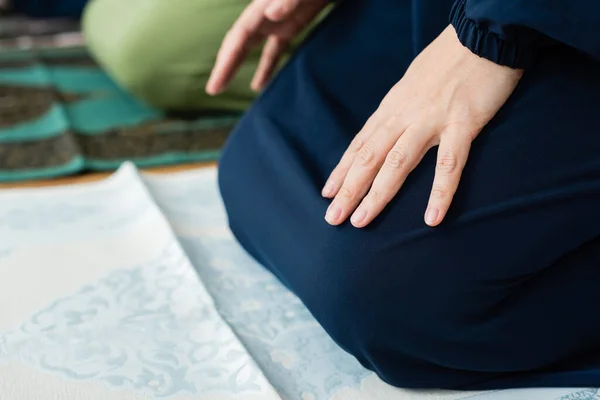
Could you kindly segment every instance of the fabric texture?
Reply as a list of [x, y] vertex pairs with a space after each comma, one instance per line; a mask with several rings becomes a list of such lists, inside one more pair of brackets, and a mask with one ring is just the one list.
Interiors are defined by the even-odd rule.
[[[379, 218], [366, 229], [355, 229], [348, 223], [332, 228], [323, 219], [329, 202], [320, 196], [321, 187], [350, 142], [423, 46], [447, 26], [452, 1], [415, 2], [388, 0], [344, 0], [322, 24], [241, 120], [228, 142], [220, 163], [220, 185], [233, 232], [245, 248], [297, 295], [336, 342], [384, 380], [398, 387], [489, 389], [534, 386], [592, 386], [600, 380], [600, 319], [591, 307], [600, 301], [596, 287], [600, 277], [600, 221], [597, 207], [600, 196], [600, 138], [596, 112], [600, 106], [600, 68], [596, 60], [560, 41], [538, 55], [512, 96], [475, 141], [457, 193], [445, 222], [438, 228], [427, 228], [423, 220], [435, 168], [436, 150], [429, 151]], [[542, 18], [557, 10], [549, 7], [540, 14]]]
[[179, 0], [166, 2], [159, 0], [93, 0], [89, 5], [84, 16], [83, 25], [88, 46], [97, 60], [120, 85], [147, 103], [160, 108], [177, 109], [218, 109], [245, 110], [256, 96], [249, 86], [260, 56], [258, 50], [251, 54], [226, 92], [222, 95], [213, 97], [206, 94], [204, 89], [221, 43], [227, 31], [248, 4], [249, 0]]
[[[462, 43], [476, 53], [497, 63], [517, 68], [526, 68], [532, 64], [540, 52], [555, 46], [566, 45], [598, 59], [600, 58], [600, 38], [597, 34], [597, 27], [600, 22], [600, 5], [586, 0], [565, 1], [559, 0], [544, 1], [514, 0], [456, 0], [451, 20], [458, 32]], [[428, 2], [432, 0], [422, 0]]]
[[177, 400], [281, 400], [278, 395], [245, 348], [218, 312], [214, 302], [170, 228], [167, 220], [148, 192], [147, 188], [131, 163], [108, 181], [69, 188], [34, 190], [8, 190], [1, 193], [0, 255], [0, 398], [26, 400], [41, 398], [66, 398], [120, 400], [172, 399]]
[[333, 342], [298, 298], [246, 254], [231, 235], [216, 184], [216, 171], [212, 168], [162, 176], [139, 175], [130, 163], [106, 181], [63, 188], [0, 190], [0, 398], [26, 400], [53, 398], [119, 400], [242, 400], [300, 399], [305, 400], [547, 400], [598, 399], [600, 389], [546, 389], [476, 392], [417, 391], [393, 388], [379, 379]]

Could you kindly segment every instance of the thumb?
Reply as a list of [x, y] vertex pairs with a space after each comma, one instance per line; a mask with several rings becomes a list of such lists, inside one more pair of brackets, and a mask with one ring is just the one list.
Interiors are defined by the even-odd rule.
[[265, 12], [265, 16], [270, 20], [276, 22], [283, 20], [289, 17], [290, 14], [297, 8], [299, 4], [302, 0], [273, 0], [271, 4], [266, 8]]

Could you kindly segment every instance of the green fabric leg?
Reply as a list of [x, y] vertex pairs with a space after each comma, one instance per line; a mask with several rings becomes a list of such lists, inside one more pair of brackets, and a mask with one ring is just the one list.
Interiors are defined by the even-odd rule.
[[241, 0], [92, 0], [84, 13], [84, 31], [90, 50], [98, 61], [118, 83], [142, 100], [153, 106], [166, 109], [215, 109], [244, 110], [257, 95], [248, 88], [259, 58], [258, 50], [249, 57], [227, 92], [217, 97], [210, 97], [203, 91], [223, 37], [249, 1]]

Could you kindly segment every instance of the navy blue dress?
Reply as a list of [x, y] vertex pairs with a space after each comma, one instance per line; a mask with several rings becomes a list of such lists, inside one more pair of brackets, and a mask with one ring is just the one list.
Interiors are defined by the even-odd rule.
[[[400, 387], [482, 389], [534, 386], [598, 386], [600, 378], [600, 250], [600, 4], [582, 0], [434, 0], [342, 0], [249, 110], [229, 140], [220, 165], [220, 185], [234, 234], [246, 250], [296, 293], [331, 336], [343, 348], [389, 383]], [[527, 69], [522, 80], [510, 99], [475, 141], [449, 216], [439, 228], [429, 228], [422, 222], [434, 174], [436, 149], [429, 152], [382, 215], [365, 229], [355, 229], [348, 222], [338, 227], [329, 226], [323, 218], [329, 202], [320, 196], [321, 187], [354, 136], [416, 55], [450, 23], [455, 27], [462, 43], [479, 55], [501, 64]]]

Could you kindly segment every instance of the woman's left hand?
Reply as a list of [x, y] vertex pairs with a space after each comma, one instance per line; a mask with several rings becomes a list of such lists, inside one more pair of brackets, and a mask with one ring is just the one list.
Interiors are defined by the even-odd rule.
[[363, 227], [370, 223], [396, 195], [408, 175], [418, 164], [429, 149], [439, 144], [435, 175], [424, 221], [432, 227], [440, 224], [447, 212], [458, 186], [462, 171], [466, 163], [471, 143], [507, 100], [517, 85], [522, 75], [522, 71], [498, 65], [474, 54], [460, 43], [453, 27], [449, 26], [415, 59], [401, 80], [390, 90], [378, 108], [352, 142], [328, 180], [322, 193], [325, 198], [334, 198], [324, 218], [332, 225], [339, 225], [349, 217], [354, 227]]

